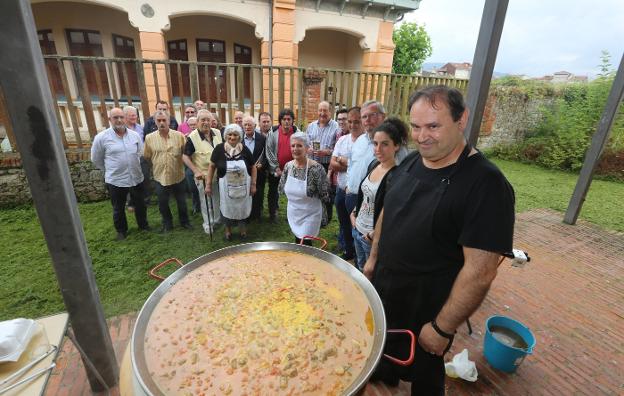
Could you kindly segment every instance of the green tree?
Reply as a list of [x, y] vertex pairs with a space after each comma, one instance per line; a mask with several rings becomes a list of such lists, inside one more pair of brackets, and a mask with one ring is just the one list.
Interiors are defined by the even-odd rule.
[[432, 52], [431, 41], [429, 36], [425, 30], [424, 26], [420, 26], [416, 23], [405, 22], [394, 28], [393, 35], [393, 39], [395, 47], [392, 69], [393, 73], [404, 74], [412, 74], [420, 70], [425, 59], [430, 56]]

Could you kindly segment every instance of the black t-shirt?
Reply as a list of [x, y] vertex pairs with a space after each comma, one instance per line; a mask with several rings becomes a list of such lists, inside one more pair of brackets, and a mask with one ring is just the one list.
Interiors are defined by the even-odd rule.
[[211, 162], [214, 163], [217, 170], [217, 175], [219, 179], [225, 176], [227, 169], [227, 160], [244, 160], [247, 168], [248, 175], [252, 176], [251, 175], [251, 169], [254, 164], [253, 157], [251, 151], [243, 144], [242, 150], [239, 154], [232, 158], [227, 157], [225, 153], [224, 144], [220, 142], [214, 149], [211, 155]]
[[[380, 242], [379, 259], [383, 265], [395, 270], [412, 273], [431, 273], [462, 268], [464, 261], [462, 246], [498, 253], [511, 252], [513, 242], [514, 210], [515, 197], [513, 189], [499, 169], [479, 152], [465, 159], [447, 187], [434, 213], [431, 229], [432, 245], [425, 247], [415, 247], [413, 235], [415, 230], [410, 228], [410, 216], [422, 216], [428, 208], [409, 207], [409, 200], [407, 207], [400, 211], [400, 216], [393, 215], [398, 210], [387, 210], [398, 205], [405, 205], [407, 192], [411, 190], [416, 180], [433, 185], [440, 184], [441, 180], [449, 176], [457, 164], [440, 169], [430, 169], [424, 166], [420, 157], [415, 153], [404, 160], [394, 173], [394, 177], [385, 198], [382, 231]], [[400, 173], [405, 173], [403, 177], [399, 177]], [[416, 161], [410, 159], [418, 157]]]

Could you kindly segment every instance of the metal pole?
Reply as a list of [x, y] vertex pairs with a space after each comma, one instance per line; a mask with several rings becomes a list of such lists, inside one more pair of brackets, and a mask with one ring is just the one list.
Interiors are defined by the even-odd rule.
[[596, 132], [593, 137], [591, 145], [588, 151], [575, 188], [564, 217], [564, 223], [572, 225], [576, 223], [587, 193], [591, 184], [594, 170], [608, 140], [611, 128], [616, 114], [624, 95], [624, 53], [623, 55], [603, 113], [598, 125]]
[[488, 95], [491, 80], [508, 4], [508, 0], [486, 0], [482, 16], [480, 30], [474, 55], [470, 79], [468, 84], [467, 101], [467, 106], [469, 110], [469, 119], [464, 133], [467, 140], [473, 147], [476, 146], [478, 138], [484, 110]]
[[119, 370], [102, 308], [89, 254], [87, 248], [58, 126], [52, 98], [40, 49], [30, 2], [26, 0], [2, 0], [0, 4], [0, 15], [4, 15], [4, 22], [0, 32], [0, 53], [12, 55], [0, 57], [0, 88], [4, 91], [9, 118], [15, 132], [18, 147], [38, 215], [44, 234], [65, 305], [77, 340], [86, 354], [86, 359], [90, 360], [107, 384], [100, 384], [91, 372], [87, 372], [92, 391], [100, 391], [117, 383]]

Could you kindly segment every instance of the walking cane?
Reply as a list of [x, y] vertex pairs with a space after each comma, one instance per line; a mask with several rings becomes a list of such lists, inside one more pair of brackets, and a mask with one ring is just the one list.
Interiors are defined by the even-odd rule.
[[211, 217], [211, 212], [214, 213], [213, 211], [212, 204], [212, 197], [210, 197], [210, 208], [209, 210], [208, 203], [208, 195], [207, 195], [205, 190], [206, 184], [206, 180], [202, 178], [202, 184], [204, 191], [205, 201], [206, 205], [209, 228], [209, 234], [211, 243], [213, 240], [213, 231]]
[[[214, 209], [213, 204], [212, 193], [209, 198], [210, 204], [210, 209], [214, 216]], [[211, 230], [211, 242], [212, 240], [212, 228]]]

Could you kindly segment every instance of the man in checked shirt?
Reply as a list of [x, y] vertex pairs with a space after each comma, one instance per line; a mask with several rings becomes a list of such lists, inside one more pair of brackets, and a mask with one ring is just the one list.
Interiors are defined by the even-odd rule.
[[[308, 150], [308, 157], [318, 162], [324, 167], [327, 173], [329, 166], [334, 147], [336, 142], [336, 138], [339, 127], [338, 123], [331, 119], [331, 115], [330, 104], [326, 101], [321, 101], [318, 106], [318, 119], [308, 125], [306, 132], [310, 142], [310, 147]], [[328, 223], [332, 219], [333, 196], [332, 195], [332, 200], [326, 204], [327, 217]]]

